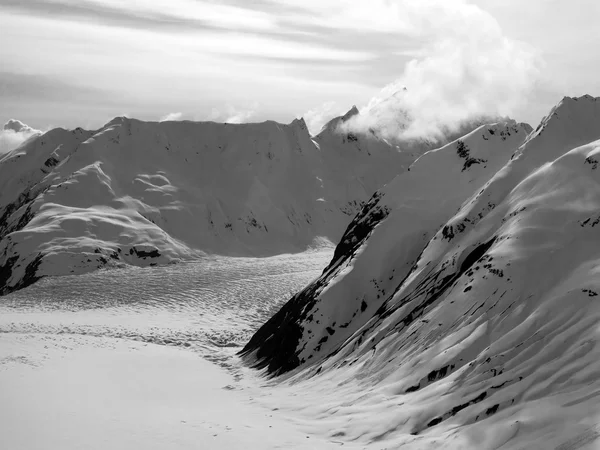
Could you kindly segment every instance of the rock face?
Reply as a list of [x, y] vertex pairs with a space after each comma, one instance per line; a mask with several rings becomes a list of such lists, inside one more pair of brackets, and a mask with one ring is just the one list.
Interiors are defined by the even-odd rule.
[[250, 256], [270, 255], [304, 250], [318, 241], [337, 241], [348, 223], [373, 192], [409, 166], [416, 156], [373, 136], [357, 135], [350, 138], [332, 127], [317, 137], [311, 137], [302, 119], [287, 125], [271, 122], [235, 125], [206, 122], [144, 122], [127, 118], [116, 118], [97, 131], [55, 129], [31, 140], [0, 158], [0, 294], [32, 283], [41, 276], [84, 273], [102, 267], [126, 264], [145, 265], [164, 264], [211, 254]]
[[[392, 397], [401, 395], [405, 408], [394, 411], [394, 420], [403, 425], [396, 430], [417, 435], [443, 423], [447, 426], [473, 424], [508, 408], [536, 409], [533, 402], [578, 389], [583, 397], [600, 387], [600, 355], [597, 333], [600, 309], [594, 299], [600, 291], [599, 213], [600, 209], [600, 98], [586, 97], [563, 99], [532, 133], [517, 123], [483, 126], [463, 138], [423, 155], [405, 172], [375, 194], [350, 224], [322, 276], [294, 297], [254, 335], [242, 352], [248, 362], [274, 376], [300, 368], [304, 377], [327, 372], [345, 379], [369, 380]], [[566, 410], [555, 414], [569, 416]]]

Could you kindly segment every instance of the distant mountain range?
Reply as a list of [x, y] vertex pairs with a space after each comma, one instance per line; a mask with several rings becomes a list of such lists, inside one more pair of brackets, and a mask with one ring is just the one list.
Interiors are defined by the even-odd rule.
[[347, 225], [374, 191], [404, 171], [419, 155], [435, 146], [435, 142], [406, 142], [403, 148], [371, 132], [348, 132], [339, 125], [358, 112], [354, 107], [344, 116], [334, 119], [316, 136], [311, 136], [301, 118], [285, 125], [271, 121], [249, 124], [228, 124], [209, 122], [145, 122], [120, 116], [94, 131], [56, 129], [33, 137], [0, 159], [0, 294], [26, 286], [43, 276], [79, 274], [105, 267], [117, 267], [127, 264], [143, 266], [169, 263], [203, 257], [208, 254], [243, 256], [262, 256], [301, 251], [313, 246], [337, 242]]

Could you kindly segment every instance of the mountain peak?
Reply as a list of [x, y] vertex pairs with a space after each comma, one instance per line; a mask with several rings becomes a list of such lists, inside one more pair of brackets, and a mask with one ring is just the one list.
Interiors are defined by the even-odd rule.
[[551, 111], [548, 117], [553, 116], [557, 116], [558, 113], [584, 111], [584, 109], [597, 102], [600, 101], [600, 97], [594, 97], [587, 94], [579, 97], [571, 97], [567, 96], [563, 97]]
[[117, 125], [117, 124], [121, 125], [125, 123], [131, 119], [125, 116], [118, 116], [116, 117], [115, 117], [111, 120], [105, 124], [103, 128], [112, 126], [113, 125]]
[[291, 126], [298, 127], [302, 129], [307, 129], [307, 126], [305, 121], [303, 117], [301, 117], [293, 120], [290, 124]]
[[585, 95], [580, 97], [571, 97], [565, 96], [558, 102], [542, 120], [536, 129], [533, 137], [539, 135], [546, 130], [554, 130], [554, 134], [561, 135], [572, 133], [580, 134], [584, 131], [594, 131], [597, 127], [600, 120], [600, 97], [593, 97], [589, 95]]
[[339, 126], [341, 124], [347, 121], [351, 118], [360, 114], [358, 109], [354, 104], [351, 109], [341, 116], [338, 116], [328, 121], [322, 128], [319, 134], [329, 131], [331, 132], [335, 132]]
[[341, 115], [341, 120], [342, 122], [346, 122], [348, 120], [352, 117], [357, 115], [360, 114], [358, 108], [357, 109], [356, 105], [353, 105], [351, 109], [342, 116]]

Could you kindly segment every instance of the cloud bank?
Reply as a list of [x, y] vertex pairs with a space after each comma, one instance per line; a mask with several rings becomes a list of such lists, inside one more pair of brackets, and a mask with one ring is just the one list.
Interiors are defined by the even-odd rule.
[[8, 152], [16, 148], [33, 135], [41, 133], [41, 131], [32, 128], [20, 121], [15, 119], [10, 119], [3, 127], [0, 131], [0, 155]]
[[346, 123], [348, 127], [359, 130], [376, 129], [386, 138], [439, 138], [449, 131], [454, 131], [464, 122], [484, 116], [509, 116], [526, 101], [536, 82], [543, 64], [536, 50], [506, 36], [497, 21], [490, 14], [464, 0], [402, 0], [394, 3], [382, 2], [378, 3], [381, 10], [387, 10], [386, 27], [394, 14], [400, 28], [410, 35], [419, 37], [428, 43], [420, 56], [408, 62], [399, 78], [386, 86], [361, 110], [361, 114]]

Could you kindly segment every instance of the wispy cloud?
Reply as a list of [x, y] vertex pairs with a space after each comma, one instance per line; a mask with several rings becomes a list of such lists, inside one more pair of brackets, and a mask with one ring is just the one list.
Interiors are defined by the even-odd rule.
[[[21, 100], [0, 85], [0, 102], [6, 111], [0, 121], [14, 115], [30, 120], [75, 125], [80, 118], [97, 125], [104, 117], [126, 110], [141, 118], [153, 119], [168, 111], [193, 111], [197, 117], [207, 117], [213, 108], [260, 102], [260, 111], [247, 117], [232, 113], [218, 120], [272, 119], [287, 121], [303, 110], [315, 116], [315, 128], [328, 114], [322, 102], [336, 102], [342, 112], [354, 104], [373, 106], [406, 84], [408, 91], [403, 100], [412, 111], [413, 131], [434, 132], [445, 124], [482, 111], [504, 113], [527, 110], [517, 105], [529, 92], [539, 66], [536, 52], [511, 38], [516, 32], [543, 47], [550, 33], [539, 16], [539, 6], [522, 5], [515, 0], [135, 0], [0, 0], [0, 27], [4, 40], [19, 44], [0, 46], [0, 58], [4, 71], [26, 76], [33, 74], [61, 81], [65, 86], [81, 84], [90, 91], [51, 96], [51, 89], [37, 97], [26, 89]], [[571, 85], [600, 86], [592, 74], [597, 72], [598, 59], [585, 53], [586, 43], [598, 34], [593, 18], [587, 21], [574, 20], [597, 7], [595, 0], [581, 0], [585, 8], [559, 6], [580, 13], [569, 15], [569, 23], [586, 24], [586, 31], [561, 33], [560, 41], [574, 52], [560, 52], [560, 65], [553, 69], [569, 76], [551, 76]], [[477, 5], [506, 12], [503, 24], [518, 22], [507, 35], [496, 19]], [[544, 53], [556, 58], [556, 35]], [[57, 109], [55, 96], [63, 99], [70, 107]], [[390, 86], [370, 102], [375, 93], [386, 85]], [[387, 117], [387, 110], [380, 105], [380, 116]], [[555, 102], [546, 95], [543, 102]], [[29, 77], [21, 84], [34, 83]]]
[[135, 28], [174, 29], [178, 27], [185, 31], [195, 28], [200, 29], [206, 28], [210, 29], [265, 30], [271, 27], [269, 17], [259, 12], [247, 11], [240, 8], [226, 6], [207, 1], [181, 0], [166, 1], [162, 0], [131, 1], [123, 2], [111, 0], [29, 0], [25, 2], [18, 0], [4, 0], [0, 6], [4, 8], [29, 14], [82, 19], [110, 25], [126, 26]]
[[328, 101], [319, 106], [309, 110], [302, 115], [311, 134], [314, 135], [318, 134], [326, 123], [332, 119], [345, 113], [345, 111], [335, 101]]
[[232, 106], [228, 105], [220, 109], [214, 107], [206, 119], [211, 121], [236, 124], [245, 123], [255, 116], [257, 112], [258, 105], [256, 103], [250, 108], [239, 109]]
[[70, 6], [83, 4], [95, 7], [109, 8], [120, 11], [125, 14], [143, 17], [165, 18], [169, 17], [189, 21], [195, 21], [226, 29], [267, 30], [273, 29], [275, 25], [273, 18], [264, 12], [216, 2], [191, 0], [156, 0], [132, 1], [124, 2], [120, 0], [55, 0], [55, 2], [65, 4]]
[[15, 149], [25, 141], [34, 135], [41, 133], [41, 131], [32, 128], [18, 120], [14, 119], [10, 119], [3, 127], [0, 131], [0, 155]]
[[13, 11], [45, 17], [55, 17], [61, 19], [83, 19], [99, 24], [151, 31], [162, 31], [177, 35], [188, 36], [187, 43], [200, 50], [217, 54], [246, 55], [255, 55], [259, 57], [284, 57], [290, 59], [312, 59], [349, 61], [368, 60], [373, 54], [364, 50], [354, 50], [349, 46], [330, 45], [325, 37], [327, 29], [305, 28], [310, 22], [290, 27], [293, 17], [272, 14], [242, 7], [200, 0], [149, 0], [142, 2], [125, 2], [114, 0], [33, 0], [25, 2], [18, 0], [6, 0], [0, 6]]
[[171, 121], [177, 121], [181, 120], [183, 116], [183, 112], [172, 112], [160, 118], [160, 122]]

